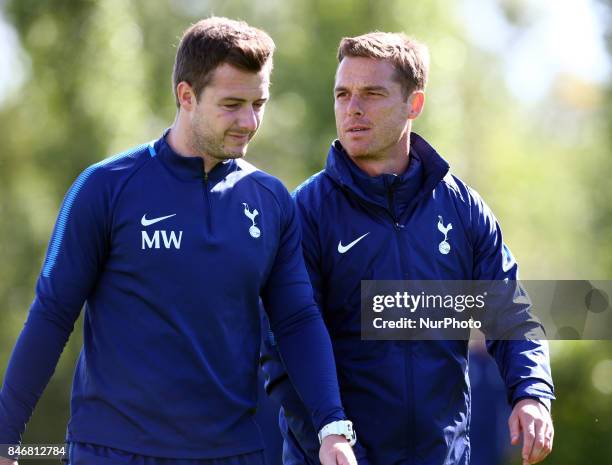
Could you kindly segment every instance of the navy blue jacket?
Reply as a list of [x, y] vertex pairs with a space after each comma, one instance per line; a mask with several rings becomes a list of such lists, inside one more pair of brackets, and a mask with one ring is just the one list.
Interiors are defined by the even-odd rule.
[[314, 300], [301, 252], [299, 223], [291, 197], [281, 182], [240, 159], [220, 163], [206, 176], [201, 158], [176, 155], [164, 137], [89, 167], [77, 179], [64, 198], [25, 327], [11, 357], [0, 396], [0, 444], [17, 444], [35, 405], [49, 379], [84, 303], [84, 343], [74, 377], [67, 440], [107, 446], [147, 456], [182, 458], [215, 458], [246, 453], [263, 448], [253, 417], [257, 401], [257, 365], [260, 343], [259, 301], [261, 296], [292, 378], [319, 426], [345, 417], [340, 402], [330, 340]]
[[[389, 174], [371, 178], [354, 165], [337, 140], [331, 147], [325, 169], [302, 184], [294, 193], [303, 232], [303, 249], [314, 290], [332, 339], [343, 403], [349, 418], [354, 422], [358, 439], [356, 454], [359, 461], [376, 465], [409, 464], [465, 464], [469, 462], [469, 433], [470, 399], [468, 373], [468, 346], [466, 341], [360, 341], [360, 280], [517, 280], [518, 267], [508, 248], [504, 245], [500, 228], [493, 214], [476, 192], [448, 172], [449, 166], [424, 139], [413, 133], [411, 137], [410, 163], [406, 172], [398, 176]], [[488, 350], [494, 356], [506, 386], [509, 402], [514, 403], [524, 397], [536, 398], [548, 406], [554, 396], [546, 341], [488, 341]], [[316, 462], [316, 438], [314, 430], [283, 372], [269, 340], [263, 363], [268, 376], [268, 392], [280, 400], [284, 411], [281, 421], [285, 442], [285, 465]], [[450, 248], [447, 254], [441, 253], [440, 244], [445, 238], [437, 227], [441, 217], [444, 225], [453, 224], [446, 237]], [[345, 253], [339, 253], [339, 244], [346, 245], [368, 233]]]

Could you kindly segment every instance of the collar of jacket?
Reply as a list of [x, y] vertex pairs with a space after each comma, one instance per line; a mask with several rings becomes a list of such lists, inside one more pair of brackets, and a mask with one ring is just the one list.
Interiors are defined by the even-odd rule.
[[330, 177], [344, 189], [350, 192], [361, 200], [385, 209], [395, 219], [402, 218], [418, 200], [428, 193], [431, 193], [448, 172], [450, 165], [420, 136], [412, 131], [410, 139], [410, 161], [407, 170], [400, 175], [386, 174], [372, 177], [363, 172], [350, 158], [338, 140], [334, 141], [329, 151], [325, 171]]
[[[194, 156], [190, 157], [181, 155], [174, 151], [167, 141], [167, 136], [170, 129], [166, 129], [161, 138], [154, 142], [153, 146], [152, 156], [158, 158], [167, 169], [176, 177], [184, 181], [194, 181], [203, 182], [205, 178], [204, 165], [202, 158], [198, 156]], [[212, 186], [224, 178], [228, 174], [236, 169], [236, 164], [235, 160], [232, 159], [219, 163], [208, 173], [207, 182]]]

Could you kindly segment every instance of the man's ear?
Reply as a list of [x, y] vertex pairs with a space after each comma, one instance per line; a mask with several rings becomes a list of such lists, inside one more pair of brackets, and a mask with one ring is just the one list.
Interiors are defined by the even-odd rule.
[[177, 84], [176, 93], [180, 108], [186, 111], [190, 111], [196, 106], [197, 100], [193, 89], [187, 81], [182, 81]]
[[424, 107], [425, 99], [425, 95], [424, 91], [420, 90], [416, 90], [409, 96], [408, 100], [410, 107], [408, 119], [412, 120], [417, 118], [421, 113]]

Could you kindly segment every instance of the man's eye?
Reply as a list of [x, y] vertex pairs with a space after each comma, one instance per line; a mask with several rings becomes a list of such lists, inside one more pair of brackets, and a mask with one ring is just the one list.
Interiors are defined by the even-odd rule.
[[254, 104], [253, 102], [253, 107], [256, 109], [261, 109], [265, 104], [265, 102], [255, 102]]
[[379, 92], [378, 92], [371, 91], [367, 93], [367, 95], [372, 96], [383, 96], [383, 94]]
[[347, 93], [345, 92], [339, 92], [341, 93], [337, 93], [335, 97], [337, 99], [345, 98], [347, 95]]
[[235, 109], [239, 108], [240, 104], [236, 103], [231, 104], [227, 103], [229, 104], [224, 104], [223, 107], [227, 109]]

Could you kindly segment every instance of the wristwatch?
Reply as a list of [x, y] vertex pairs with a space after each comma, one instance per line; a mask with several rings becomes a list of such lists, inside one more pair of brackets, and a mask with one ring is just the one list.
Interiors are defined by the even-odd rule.
[[352, 447], [356, 442], [356, 434], [351, 421], [347, 420], [342, 420], [340, 421], [334, 421], [326, 425], [319, 431], [318, 436], [321, 444], [324, 438], [330, 435], [341, 435], [345, 437]]

